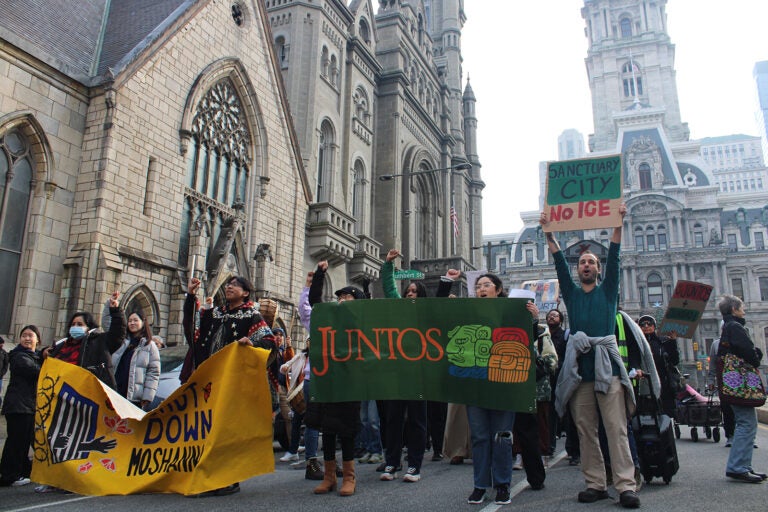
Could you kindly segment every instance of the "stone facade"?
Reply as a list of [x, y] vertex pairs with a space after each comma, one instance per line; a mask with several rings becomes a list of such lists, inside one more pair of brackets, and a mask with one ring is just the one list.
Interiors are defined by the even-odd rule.
[[[333, 290], [350, 283], [359, 285], [376, 280], [386, 250], [396, 246], [404, 255], [402, 266], [426, 271], [429, 284], [453, 264], [472, 269], [479, 252], [472, 249], [482, 234], [480, 165], [476, 149], [475, 97], [468, 85], [463, 91], [460, 46], [461, 28], [465, 20], [462, 0], [380, 0], [376, 6], [371, 0], [328, 0], [319, 4], [268, 0], [266, 4], [303, 158], [314, 197], [307, 220], [307, 247], [303, 266], [310, 269], [321, 259], [329, 260], [327, 298], [331, 298]], [[450, 206], [455, 207], [459, 236], [455, 237]], [[472, 170], [457, 171], [468, 162]]]
[[[764, 242], [768, 232], [768, 195], [762, 187], [722, 192], [721, 183], [724, 179], [702, 156], [701, 147], [713, 141], [688, 141], [688, 127], [680, 119], [673, 64], [674, 48], [666, 31], [665, 0], [651, 4], [635, 0], [585, 0], [582, 12], [589, 42], [587, 70], [592, 93], [595, 133], [589, 137], [592, 156], [621, 153], [624, 160], [624, 193], [628, 211], [624, 220], [622, 246], [621, 305], [633, 318], [648, 313], [661, 318], [678, 280], [693, 280], [714, 286], [711, 300], [693, 340], [679, 340], [685, 370], [703, 379], [703, 370], [697, 373], [695, 362], [702, 362], [705, 370], [709, 346], [719, 335], [720, 315], [716, 306], [720, 296], [731, 293], [744, 298], [747, 322], [757, 346], [765, 351], [768, 328], [768, 256]], [[524, 281], [556, 278], [553, 265], [538, 223], [539, 212], [524, 212], [521, 216], [525, 225], [521, 232], [485, 247], [491, 262], [500, 265], [501, 258], [508, 260], [504, 285], [518, 288]], [[575, 264], [581, 246], [587, 245], [598, 254], [607, 252], [610, 228], [556, 233], [567, 258]], [[756, 180], [766, 172], [760, 161], [756, 167], [751, 165], [726, 170], [733, 180]]]
[[[304, 222], [311, 193], [298, 151], [267, 23], [261, 2], [245, 3], [164, 1], [166, 10], [141, 33], [138, 20], [124, 18], [98, 42], [105, 48], [100, 62], [96, 52], [78, 57], [92, 65], [77, 66], [77, 58], [62, 59], [68, 27], [59, 26], [62, 39], [36, 44], [34, 23], [19, 13], [20, 30], [8, 31], [0, 53], [0, 140], [5, 141], [4, 157], [16, 160], [8, 144], [23, 139], [33, 175], [26, 215], [20, 215], [23, 232], [15, 290], [7, 297], [13, 311], [0, 331], [13, 337], [22, 324], [35, 323], [42, 328], [45, 343], [65, 332], [69, 314], [80, 309], [100, 314], [111, 290], [121, 290], [126, 309], [140, 308], [148, 315], [156, 331], [173, 343], [181, 342], [180, 312], [187, 280], [194, 260], [207, 295], [217, 295], [227, 275], [249, 275], [260, 292], [283, 302], [286, 320], [303, 283]], [[195, 144], [209, 143], [192, 125], [204, 109], [215, 118], [207, 125], [222, 145], [210, 148], [205, 166], [193, 158]], [[110, 13], [83, 2], [84, 11], [71, 18], [113, 27]], [[210, 182], [218, 196], [189, 185], [194, 166], [219, 179]], [[106, 50], [133, 36], [137, 42], [117, 55]], [[190, 216], [199, 236], [184, 238], [185, 214]], [[217, 86], [230, 93], [213, 106], [209, 98]], [[234, 148], [232, 125], [239, 125], [247, 136]], [[58, 23], [53, 8], [45, 22]]]

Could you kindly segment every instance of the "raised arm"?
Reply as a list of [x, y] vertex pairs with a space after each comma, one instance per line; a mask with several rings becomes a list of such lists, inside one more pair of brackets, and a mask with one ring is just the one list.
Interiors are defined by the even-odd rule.
[[396, 283], [394, 277], [394, 260], [401, 255], [397, 249], [390, 249], [387, 254], [385, 261], [381, 269], [381, 280], [385, 298], [401, 298], [401, 296], [397, 289]]
[[627, 212], [627, 208], [625, 203], [621, 203], [619, 210], [622, 220], [621, 224], [617, 227], [614, 228], [611, 239], [611, 243], [621, 244], [622, 238], [622, 232], [623, 220]]
[[325, 276], [328, 266], [328, 261], [322, 261], [318, 263], [317, 269], [314, 272], [309, 292], [309, 302], [310, 306], [322, 302], [322, 295]]
[[[561, 249], [558, 242], [555, 238], [553, 232], [547, 232], [546, 237], [547, 243], [550, 251], [553, 255], [561, 251]], [[543, 210], [540, 215], [540, 224], [542, 227], [549, 223], [548, 218], [546, 213]]]

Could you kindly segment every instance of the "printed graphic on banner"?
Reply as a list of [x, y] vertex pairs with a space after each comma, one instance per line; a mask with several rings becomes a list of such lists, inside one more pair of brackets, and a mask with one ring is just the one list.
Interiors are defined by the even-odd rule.
[[271, 401], [266, 375], [268, 351], [232, 344], [211, 357], [175, 392], [156, 409], [146, 414], [82, 368], [51, 358], [45, 361], [39, 376], [32, 480], [86, 495], [128, 494], [152, 492], [169, 492], [195, 494], [222, 487], [275, 469], [272, 446]]
[[660, 335], [668, 335], [675, 330], [680, 338], [691, 338], [699, 323], [713, 289], [711, 285], [689, 281], [678, 281], [669, 304], [658, 330]]
[[530, 412], [535, 410], [535, 374], [532, 363], [532, 321], [524, 299], [428, 299], [395, 299], [317, 304], [312, 313], [311, 351], [312, 371], [312, 400], [330, 402], [378, 399], [430, 400], [477, 405], [489, 408]]
[[542, 280], [526, 281], [522, 283], [522, 288], [531, 291], [535, 293], [535, 303], [542, 313], [557, 308], [559, 296], [559, 283], [557, 279], [550, 279], [548, 280]]
[[622, 155], [609, 156], [565, 161], [549, 162], [547, 166], [547, 185], [545, 197], [544, 211], [547, 215], [548, 223], [542, 228], [546, 232], [554, 232], [620, 226], [622, 221], [619, 209], [622, 202]]

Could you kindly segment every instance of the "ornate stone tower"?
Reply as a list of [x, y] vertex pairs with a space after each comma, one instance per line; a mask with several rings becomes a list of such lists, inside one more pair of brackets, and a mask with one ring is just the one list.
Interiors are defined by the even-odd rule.
[[674, 66], [675, 47], [671, 42], [667, 31], [665, 5], [667, 0], [585, 0], [581, 13], [585, 21], [588, 46], [586, 65], [592, 98], [595, 133], [589, 136], [590, 151], [606, 151], [615, 148], [618, 136], [616, 113], [643, 109], [661, 116], [664, 129], [670, 143], [688, 140], [689, 134], [687, 123], [681, 122]]

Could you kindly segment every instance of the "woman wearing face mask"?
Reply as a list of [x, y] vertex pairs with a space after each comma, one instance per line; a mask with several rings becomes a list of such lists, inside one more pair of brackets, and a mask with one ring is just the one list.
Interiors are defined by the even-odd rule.
[[89, 312], [78, 312], [73, 314], [69, 323], [68, 336], [44, 352], [44, 357], [53, 357], [79, 366], [90, 371], [102, 381], [114, 389], [116, 385], [111, 355], [120, 348], [125, 337], [125, 324], [123, 314], [119, 307], [119, 292], [114, 292], [109, 299], [109, 308], [111, 320], [109, 330], [105, 332], [99, 332], [97, 323]]
[[30, 483], [31, 462], [28, 455], [34, 436], [34, 423], [36, 390], [42, 359], [37, 349], [40, 338], [38, 327], [29, 324], [21, 330], [18, 344], [10, 353], [10, 381], [2, 408], [2, 414], [6, 416], [7, 428], [7, 437], [0, 462], [0, 485], [22, 486]]
[[151, 329], [142, 312], [137, 311], [130, 314], [127, 321], [127, 336], [119, 349], [112, 354], [112, 363], [114, 368], [117, 391], [123, 396], [145, 411], [154, 399], [159, 382], [160, 372], [160, 358], [158, 346], [153, 342]]

